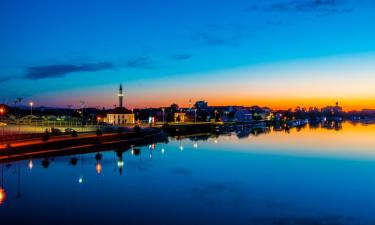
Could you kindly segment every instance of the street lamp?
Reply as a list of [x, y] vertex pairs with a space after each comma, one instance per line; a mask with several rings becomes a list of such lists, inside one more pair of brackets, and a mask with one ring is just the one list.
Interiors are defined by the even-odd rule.
[[163, 123], [165, 122], [165, 108], [162, 108], [162, 111]]
[[5, 111], [4, 108], [0, 108], [1, 120], [2, 123], [3, 121], [3, 115]]
[[33, 102], [29, 102], [30, 108], [31, 112], [30, 110], [31, 114], [30, 114], [32, 117], [32, 110], [34, 103]]
[[32, 111], [34, 103], [31, 101], [30, 103], [29, 101], [30, 111], [30, 124], [32, 124]]
[[5, 124], [3, 120], [4, 120], [3, 117], [3, 116], [5, 112], [4, 108], [0, 108], [1, 119], [2, 125], [1, 123], [2, 129], [2, 135], [4, 135], [4, 128]]

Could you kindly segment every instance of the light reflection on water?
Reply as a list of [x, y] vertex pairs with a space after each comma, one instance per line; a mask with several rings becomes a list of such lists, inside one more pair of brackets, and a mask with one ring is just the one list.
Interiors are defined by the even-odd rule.
[[375, 125], [353, 125], [345, 122], [340, 129], [307, 128], [299, 130], [293, 129], [287, 132], [271, 129], [264, 133], [251, 133], [245, 129], [237, 132], [219, 136], [193, 136], [183, 139], [170, 138], [169, 143], [158, 143], [141, 147], [134, 147], [127, 151], [121, 150], [42, 159], [33, 159], [1, 165], [0, 214], [1, 221], [17, 224], [27, 217], [30, 224], [58, 224], [80, 223], [101, 224], [117, 223], [138, 224], [313, 224], [375, 224], [375, 194]]

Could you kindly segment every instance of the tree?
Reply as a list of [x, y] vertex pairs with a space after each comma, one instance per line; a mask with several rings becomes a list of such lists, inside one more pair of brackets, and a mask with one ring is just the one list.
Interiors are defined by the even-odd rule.
[[99, 129], [96, 130], [96, 135], [98, 136], [102, 136], [103, 132]]
[[43, 142], [47, 142], [50, 138], [50, 134], [47, 128], [44, 134], [43, 133], [42, 140]]
[[71, 136], [74, 137], [78, 137], [78, 135], [77, 131], [73, 130], [71, 133]]

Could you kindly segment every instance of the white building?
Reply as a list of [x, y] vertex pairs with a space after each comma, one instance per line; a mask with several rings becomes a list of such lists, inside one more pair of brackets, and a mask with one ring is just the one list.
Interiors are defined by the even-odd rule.
[[123, 106], [123, 98], [122, 85], [120, 85], [118, 97], [119, 99], [119, 107], [117, 107], [109, 112], [106, 117], [106, 122], [110, 124], [117, 125], [135, 124], [135, 117], [132, 111], [127, 109], [124, 107]]

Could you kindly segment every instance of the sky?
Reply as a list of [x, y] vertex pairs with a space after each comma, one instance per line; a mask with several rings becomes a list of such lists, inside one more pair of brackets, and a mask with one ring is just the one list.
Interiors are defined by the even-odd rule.
[[271, 0], [267, 1], [249, 0], [191, 0], [187, 1], [163, 0], [67, 0], [61, 1], [39, 0], [0, 0], [0, 101], [12, 105], [17, 96], [23, 98], [23, 105], [32, 100], [38, 106], [66, 107], [67, 105], [80, 106], [80, 101], [84, 101], [86, 106], [99, 107], [112, 107], [116, 104], [119, 84], [123, 85], [125, 93], [125, 104], [126, 108], [161, 107], [175, 103], [186, 107], [189, 101], [206, 100], [211, 105], [254, 105], [267, 106], [277, 109], [332, 105], [337, 101], [347, 110], [367, 108], [375, 108], [375, 0]]

